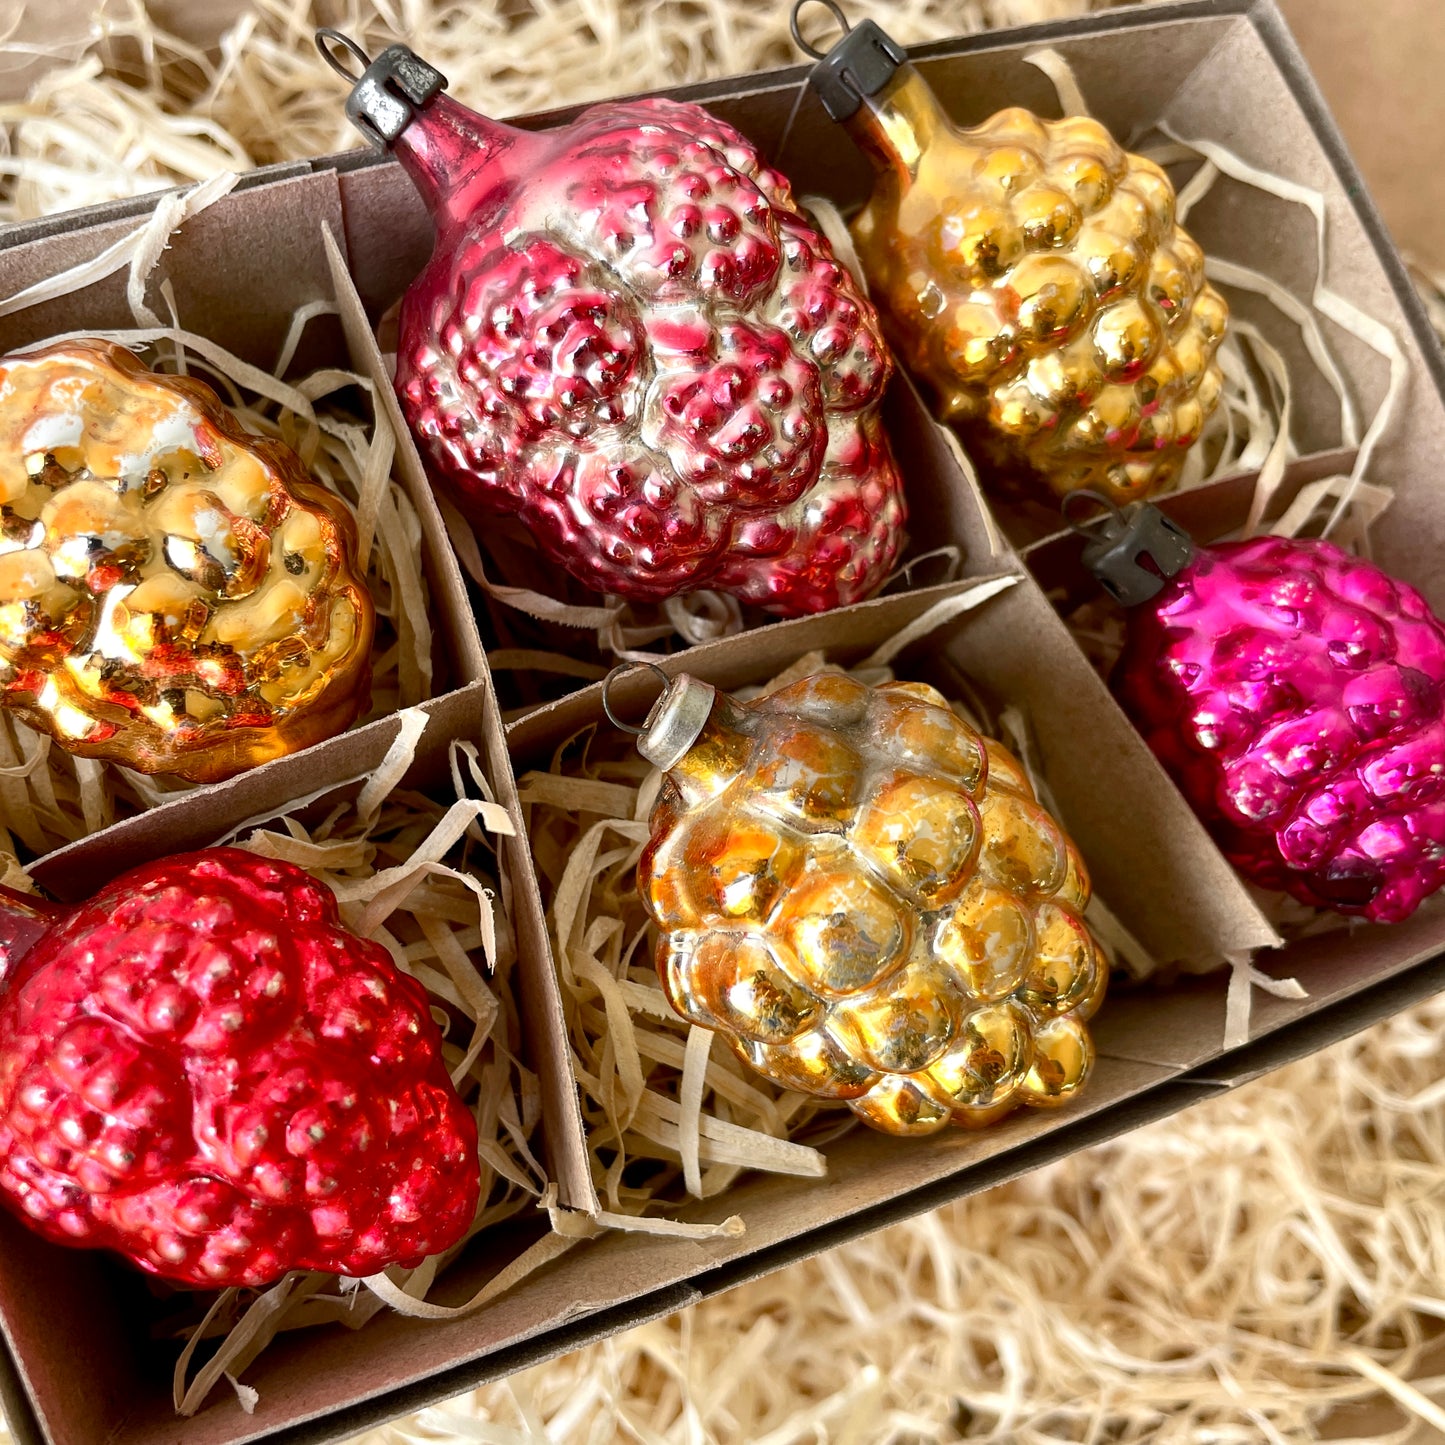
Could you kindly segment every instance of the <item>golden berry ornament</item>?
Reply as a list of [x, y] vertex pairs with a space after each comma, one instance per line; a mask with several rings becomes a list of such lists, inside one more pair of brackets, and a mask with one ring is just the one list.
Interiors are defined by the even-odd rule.
[[80, 339], [0, 360], [0, 703], [71, 752], [201, 782], [216, 781], [344, 730], [366, 707], [374, 610], [357, 562], [354, 524], [344, 503], [313, 482], [294, 453], [278, 442], [245, 433], [208, 387], [191, 378], [150, 373], [128, 350], [105, 341]]
[[1038, 801], [1013, 755], [960, 720], [937, 690], [917, 682], [868, 687], [842, 674], [823, 672], [745, 704], [688, 675], [672, 679], [638, 739], [639, 751], [666, 773], [637, 877], [641, 897], [661, 933], [657, 959], [664, 990], [682, 1017], [721, 1034], [746, 1063], [781, 1087], [845, 1103], [870, 1125], [893, 1134], [929, 1134], [952, 1124], [985, 1126], [1019, 1106], [1056, 1106], [1078, 1093], [1094, 1056], [1086, 1024], [1104, 996], [1107, 967], [1082, 918], [1090, 887], [1078, 851]]
[[1205, 280], [1204, 254], [1175, 218], [1175, 188], [1158, 164], [1123, 150], [1098, 121], [1077, 115], [1052, 122], [1013, 106], [967, 129], [954, 124], [903, 50], [870, 20], [848, 31], [826, 56], [806, 45], [798, 29], [799, 0], [792, 24], [797, 43], [820, 59], [810, 78], [830, 116], [844, 124], [876, 169], [873, 193], [850, 226], [861, 264], [893, 348], [930, 391], [939, 418], [954, 425], [997, 485], [1060, 497], [1087, 486], [1122, 504], [1169, 488], [1220, 397], [1223, 377], [1216, 356], [1227, 325], [1227, 304]]

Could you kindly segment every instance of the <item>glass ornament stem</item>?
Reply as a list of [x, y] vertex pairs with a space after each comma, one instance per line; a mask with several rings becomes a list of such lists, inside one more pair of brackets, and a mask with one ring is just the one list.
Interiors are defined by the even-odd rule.
[[896, 172], [902, 181], [916, 180], [922, 158], [948, 120], [930, 87], [911, 64], [904, 64], [883, 90], [863, 98], [856, 111], [843, 124], [880, 173]]
[[443, 94], [435, 97], [403, 130], [391, 147], [421, 195], [439, 233], [475, 222], [500, 205], [517, 181], [520, 153], [529, 134], [483, 116]]

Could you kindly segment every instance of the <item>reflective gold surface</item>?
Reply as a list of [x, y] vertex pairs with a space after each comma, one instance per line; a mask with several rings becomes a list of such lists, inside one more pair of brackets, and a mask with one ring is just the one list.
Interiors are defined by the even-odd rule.
[[310, 481], [296, 457], [279, 443], [244, 434], [209, 389], [191, 379], [151, 374], [125, 349], [100, 341], [77, 341], [0, 361], [0, 701], [72, 752], [200, 781], [215, 781], [343, 730], [367, 704], [374, 610], [356, 565], [353, 523], [343, 504]]
[[958, 719], [935, 689], [909, 682], [870, 689], [844, 677], [820, 673], [746, 705], [720, 693], [702, 735], [665, 780], [639, 872], [640, 892], [661, 932], [658, 965], [667, 994], [683, 1016], [726, 1037], [744, 1061], [783, 1087], [845, 1102], [872, 1126], [897, 1134], [929, 1134], [951, 1123], [981, 1128], [1021, 1105], [1052, 1106], [1071, 1098], [1086, 1079], [1093, 1056], [1084, 1024], [1102, 1000], [1108, 970], [1081, 918], [1090, 890], [1078, 852], [1035, 798], [1017, 759]]
[[1013, 107], [968, 130], [952, 123], [917, 70], [905, 64], [886, 88], [865, 100], [847, 124], [878, 170], [872, 197], [852, 225], [859, 256], [894, 348], [932, 392], [940, 416], [956, 425], [999, 483], [1024, 483], [1060, 496], [1082, 486], [1100, 490], [1122, 503], [1169, 487], [1221, 394], [1222, 376], [1214, 356], [1227, 324], [1227, 304], [1204, 280], [1204, 254], [1175, 220], [1173, 186], [1158, 165], [1123, 151], [1101, 125], [1081, 116], [1050, 122]]

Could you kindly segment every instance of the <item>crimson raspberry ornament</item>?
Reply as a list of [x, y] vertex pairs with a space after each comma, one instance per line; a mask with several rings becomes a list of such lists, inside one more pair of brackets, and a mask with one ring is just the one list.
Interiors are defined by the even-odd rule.
[[1082, 918], [1090, 887], [1079, 853], [1040, 803], [1013, 755], [960, 720], [937, 690], [911, 681], [871, 688], [843, 675], [819, 673], [745, 704], [686, 674], [672, 679], [637, 741], [640, 752], [665, 773], [638, 873], [638, 890], [661, 935], [656, 959], [665, 992], [683, 1018], [719, 1033], [745, 1063], [782, 1087], [842, 1102], [873, 1127], [898, 1135], [929, 1135], [951, 1124], [982, 1128], [1020, 1106], [1051, 1107], [1069, 1100], [1084, 1086], [1094, 1055], [1086, 1024], [1103, 999], [1108, 969]]
[[0, 1200], [28, 1226], [58, 1244], [115, 1250], [149, 1273], [196, 1287], [262, 1286], [297, 1268], [366, 1276], [394, 1264], [410, 1266], [459, 1242], [473, 1221], [480, 1191], [476, 1125], [451, 1083], [423, 988], [396, 968], [385, 949], [343, 928], [332, 892], [295, 866], [230, 848], [214, 848], [135, 868], [77, 907], [57, 908], [3, 889], [0, 919]]
[[939, 418], [955, 426], [994, 484], [1056, 496], [1089, 487], [1125, 502], [1171, 486], [1222, 391], [1222, 374], [1215, 355], [1226, 328], [1227, 305], [1205, 279], [1203, 251], [1175, 220], [1175, 188], [1158, 164], [1122, 150], [1102, 125], [1086, 116], [1047, 120], [1014, 106], [972, 127], [957, 126], [905, 52], [871, 20], [850, 30], [838, 4], [822, 0], [844, 26], [845, 36], [825, 55], [801, 39], [798, 0], [793, 11], [793, 37], [817, 61], [810, 78], [830, 116], [844, 125], [876, 170], [872, 194], [851, 225], [860, 261], [897, 354], [931, 392]]
[[566, 127], [530, 133], [481, 117], [442, 94], [445, 78], [400, 45], [371, 62], [346, 38], [322, 30], [317, 41], [344, 44], [365, 63], [346, 108], [367, 138], [395, 153], [425, 199], [438, 232], [433, 257], [402, 298], [395, 389], [425, 459], [481, 532], [494, 514], [517, 514], [548, 557], [593, 589], [646, 603], [709, 587], [783, 615], [815, 612], [866, 598], [882, 584], [900, 551], [905, 511], [901, 481], [881, 423], [880, 402], [891, 368], [872, 307], [793, 200], [787, 183], [742, 136], [698, 106], [653, 98], [592, 106]]
[[1130, 518], [1110, 508], [1085, 551], [1085, 560], [1113, 597], [1128, 605], [1127, 641], [1111, 680], [1117, 698], [1231, 862], [1249, 881], [1315, 906], [1382, 922], [1402, 921], [1445, 882], [1445, 628], [1416, 590], [1328, 541], [1270, 536], [1198, 548], [1154, 507], [1142, 506]]

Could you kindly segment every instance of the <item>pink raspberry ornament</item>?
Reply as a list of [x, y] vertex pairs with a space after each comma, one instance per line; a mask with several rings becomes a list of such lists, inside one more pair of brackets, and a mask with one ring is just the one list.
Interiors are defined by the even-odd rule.
[[1198, 549], [1156, 509], [1145, 506], [1128, 521], [1115, 512], [1084, 556], [1106, 587], [1129, 606], [1127, 642], [1111, 681], [1119, 701], [1234, 866], [1249, 880], [1309, 904], [1386, 923], [1405, 919], [1445, 882], [1445, 628], [1416, 590], [1328, 541], [1270, 536]]
[[[905, 510], [901, 480], [881, 424], [880, 401], [892, 367], [871, 305], [793, 201], [788, 183], [745, 138], [698, 106], [654, 98], [594, 106], [565, 128], [529, 133], [483, 118], [443, 96], [444, 78], [401, 45], [366, 63], [346, 107], [368, 138], [394, 151], [422, 193], [438, 229], [434, 255], [402, 299], [395, 389], [426, 461], [480, 530], [494, 514], [517, 514], [551, 559], [593, 589], [647, 603], [710, 587], [782, 615], [807, 614], [864, 599], [880, 587], [901, 551]], [[360, 51], [332, 31], [317, 38]]]
[[3, 890], [0, 911], [0, 1203], [54, 1243], [116, 1250], [148, 1273], [202, 1288], [267, 1285], [294, 1268], [367, 1276], [394, 1264], [410, 1266], [459, 1242], [473, 1221], [480, 1189], [475, 1122], [450, 1081], [423, 987], [396, 969], [388, 952], [340, 925], [334, 895], [298, 867], [231, 848], [214, 848], [134, 868], [79, 907], [57, 908]]

